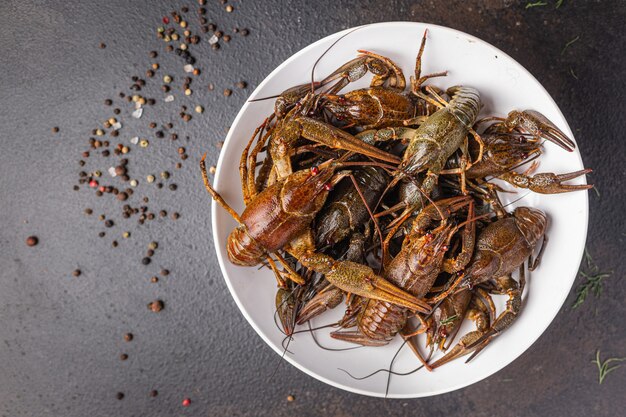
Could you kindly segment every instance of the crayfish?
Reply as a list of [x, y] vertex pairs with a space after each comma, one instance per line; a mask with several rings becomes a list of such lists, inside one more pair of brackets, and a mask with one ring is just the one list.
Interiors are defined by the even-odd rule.
[[[230, 262], [245, 267], [264, 265], [272, 269], [279, 287], [275, 302], [283, 332], [290, 338], [297, 327], [346, 301], [347, 311], [330, 336], [336, 339], [367, 346], [383, 346], [400, 334], [427, 369], [432, 370], [466, 354], [476, 355], [500, 334], [512, 325], [522, 309], [527, 272], [537, 268], [547, 241], [548, 214], [534, 207], [518, 207], [511, 212], [498, 200], [502, 187], [490, 181], [497, 178], [513, 186], [548, 195], [590, 189], [592, 185], [564, 183], [591, 172], [587, 169], [565, 174], [541, 173], [532, 176], [546, 140], [570, 152], [576, 148], [574, 142], [553, 123], [536, 110], [510, 111], [507, 117], [478, 118], [482, 108], [480, 91], [466, 84], [439, 89], [424, 82], [445, 79], [446, 71], [421, 76], [422, 58], [427, 36], [425, 31], [417, 56], [415, 70], [408, 87], [402, 71], [391, 59], [367, 50], [319, 81], [290, 87], [277, 97], [273, 113], [255, 130], [242, 153], [239, 166], [245, 210], [237, 214], [210, 184], [202, 157], [202, 177], [208, 193], [239, 223], [228, 236], [227, 251]], [[435, 361], [421, 353], [417, 335], [426, 335], [426, 347], [447, 353]], [[343, 88], [368, 74], [374, 75], [369, 87], [342, 93]], [[475, 321], [476, 328], [453, 343], [465, 318]], [[506, 309], [498, 313], [491, 295], [507, 295]], [[533, 165], [517, 173], [529, 161]]]

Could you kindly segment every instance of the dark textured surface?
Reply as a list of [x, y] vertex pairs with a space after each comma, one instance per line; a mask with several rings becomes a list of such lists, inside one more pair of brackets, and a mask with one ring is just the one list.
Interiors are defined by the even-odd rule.
[[[625, 410], [626, 369], [618, 369], [598, 386], [596, 366], [590, 363], [599, 348], [604, 355], [626, 356], [624, 263], [622, 259], [626, 231], [624, 217], [624, 62], [626, 9], [622, 2], [567, 1], [557, 10], [553, 5], [524, 9], [525, 2], [504, 1], [454, 2], [400, 1], [336, 2], [233, 2], [235, 12], [227, 15], [217, 1], [209, 0], [210, 19], [228, 31], [236, 25], [252, 30], [246, 39], [237, 36], [217, 53], [201, 47], [204, 73], [194, 85], [194, 99], [179, 98], [169, 107], [161, 102], [137, 121], [125, 116], [122, 139], [138, 133], [150, 138], [147, 121], [172, 121], [191, 157], [175, 172], [176, 144], [159, 145], [131, 152], [131, 176], [141, 178], [168, 168], [179, 187], [175, 192], [141, 184], [130, 202], [136, 206], [141, 196], [151, 197], [150, 210], [181, 211], [180, 220], [155, 220], [143, 226], [121, 218], [121, 204], [109, 196], [98, 199], [84, 187], [75, 193], [79, 159], [92, 129], [111, 115], [102, 102], [130, 86], [130, 75], [142, 75], [149, 64], [148, 50], [165, 48], [154, 36], [155, 28], [172, 5], [197, 7], [196, 1], [65, 1], [3, 0], [0, 4], [0, 127], [0, 416], [123, 416], [228, 415], [255, 416], [461, 415], [476, 416], [618, 416]], [[242, 318], [221, 277], [210, 238], [208, 200], [197, 179], [197, 158], [208, 148], [210, 163], [217, 162], [216, 146], [247, 95], [274, 67], [309, 43], [343, 28], [390, 19], [434, 22], [476, 35], [511, 55], [534, 74], [556, 100], [576, 134], [585, 163], [596, 170], [591, 180], [597, 184], [600, 196], [591, 191], [588, 249], [602, 270], [614, 270], [600, 299], [591, 296], [581, 308], [571, 311], [571, 297], [545, 334], [522, 356], [497, 374], [468, 388], [437, 397], [410, 401], [372, 399], [336, 390], [285, 364], [269, 379], [279, 360]], [[184, 125], [176, 113], [181, 103], [203, 103], [208, 111]], [[162, 53], [158, 61], [166, 71], [181, 76], [180, 65], [173, 55]], [[139, 264], [149, 241], [158, 240], [160, 247], [150, 266]], [[91, 158], [85, 168], [106, 170], [116, 158]], [[251, 85], [225, 99], [220, 91], [242, 79]], [[145, 305], [156, 298], [164, 299], [167, 308], [159, 314], [149, 312]], [[156, 285], [148, 281], [163, 266], [173, 271]], [[103, 212], [117, 221], [110, 230], [95, 218]], [[30, 249], [23, 242], [31, 233], [40, 237], [39, 245]], [[159, 81], [149, 83], [148, 92], [160, 98]], [[124, 332], [135, 333], [133, 342], [123, 341]], [[190, 408], [180, 407], [184, 397], [193, 399]], [[91, 218], [82, 214], [86, 206], [95, 209]], [[124, 229], [133, 232], [130, 240], [120, 238]], [[70, 273], [78, 267], [84, 272], [77, 279]], [[206, 91], [207, 82], [216, 84], [216, 92]], [[120, 240], [120, 248], [111, 249], [112, 239]], [[123, 352], [130, 354], [126, 362], [118, 360]], [[153, 388], [160, 392], [155, 399], [148, 395]], [[125, 392], [124, 400], [116, 400], [116, 392]], [[57, 135], [51, 133], [52, 125], [61, 127]], [[97, 238], [100, 230], [108, 231], [106, 238]], [[565, 43], [579, 36], [564, 52]]]

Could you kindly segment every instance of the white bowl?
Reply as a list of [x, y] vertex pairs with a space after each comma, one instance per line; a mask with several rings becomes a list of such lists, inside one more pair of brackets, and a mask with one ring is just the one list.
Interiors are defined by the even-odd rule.
[[[407, 77], [413, 73], [416, 53], [424, 30], [429, 29], [421, 74], [448, 70], [448, 77], [433, 79], [432, 84], [445, 87], [461, 84], [475, 87], [481, 92], [484, 108], [481, 115], [505, 115], [512, 109], [533, 109], [541, 112], [573, 139], [573, 134], [554, 100], [531, 74], [505, 53], [478, 38], [452, 29], [431, 24], [403, 22], [390, 22], [364, 26], [339, 41], [320, 61], [315, 71], [317, 81], [355, 56], [358, 49], [366, 49], [389, 57], [401, 67]], [[549, 215], [548, 244], [540, 267], [530, 275], [522, 313], [512, 327], [498, 337], [470, 363], [457, 360], [432, 372], [421, 370], [409, 376], [392, 376], [388, 396], [394, 398], [413, 398], [441, 394], [473, 384], [500, 370], [524, 352], [547, 328], [564, 302], [574, 281], [583, 253], [588, 221], [588, 199], [586, 191], [555, 195], [541, 195], [519, 190], [518, 194], [503, 196], [511, 200], [527, 195], [511, 207], [525, 205], [543, 209]], [[304, 372], [335, 387], [370, 396], [385, 396], [387, 374], [383, 372], [363, 380], [355, 380], [338, 368], [343, 368], [357, 377], [387, 367], [400, 344], [399, 337], [385, 347], [367, 347], [344, 351], [327, 351], [318, 347], [308, 333], [299, 333], [290, 344], [285, 359]], [[283, 336], [274, 323], [276, 283], [272, 273], [267, 269], [239, 267], [228, 262], [225, 246], [228, 234], [237, 225], [228, 214], [214, 202], [212, 208], [212, 226], [219, 263], [229, 289], [244, 316], [265, 342], [281, 355]], [[272, 112], [273, 100], [245, 103], [234, 121], [221, 152], [214, 181], [215, 188], [239, 213], [244, 209], [237, 165], [242, 149], [256, 127]], [[291, 86], [309, 81], [314, 61], [346, 30], [317, 41], [290, 57], [270, 74], [251, 95], [250, 99], [274, 95]], [[583, 165], [579, 151], [569, 153], [548, 142], [538, 171], [563, 173], [582, 169]], [[394, 363], [393, 371], [404, 372], [419, 365], [413, 353], [405, 347]], [[343, 305], [313, 320], [314, 326], [336, 321], [343, 313]], [[329, 338], [327, 329], [316, 332], [318, 340], [326, 346], [337, 348], [352, 346]], [[371, 76], [367, 76], [345, 90], [368, 86]], [[474, 326], [466, 320], [460, 334]], [[501, 311], [505, 299], [498, 297], [496, 301]]]

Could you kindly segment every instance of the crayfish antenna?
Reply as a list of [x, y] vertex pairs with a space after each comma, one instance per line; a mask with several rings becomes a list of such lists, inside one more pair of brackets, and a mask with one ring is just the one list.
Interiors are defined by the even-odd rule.
[[205, 163], [206, 153], [202, 157], [200, 161], [200, 167], [203, 181], [206, 189], [215, 201], [216, 201], [239, 223], [241, 223], [241, 218], [237, 212], [229, 206], [226, 202], [221, 196], [210, 184]]

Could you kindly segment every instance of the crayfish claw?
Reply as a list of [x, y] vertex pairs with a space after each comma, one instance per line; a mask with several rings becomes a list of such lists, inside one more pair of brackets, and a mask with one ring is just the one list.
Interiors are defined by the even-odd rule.
[[389, 340], [383, 339], [372, 339], [357, 330], [355, 331], [335, 331], [330, 333], [330, 336], [334, 339], [341, 340], [347, 342], [358, 344], [364, 346], [374, 346], [374, 347], [387, 345], [389, 342]]
[[343, 299], [343, 291], [336, 287], [329, 288], [327, 287], [321, 292], [317, 294], [310, 300], [306, 303], [302, 310], [298, 315], [296, 319], [296, 324], [300, 325], [323, 313], [327, 310], [332, 309], [339, 305]]
[[414, 311], [425, 313], [430, 313], [432, 309], [430, 305], [424, 301], [402, 290], [383, 278], [378, 276], [375, 276], [371, 283], [374, 288], [370, 293], [370, 298], [373, 298], [406, 307]]
[[546, 117], [538, 111], [533, 110], [515, 111], [509, 113], [504, 123], [505, 127], [510, 130], [516, 129], [520, 129], [538, 138], [543, 138], [552, 142], [571, 153], [575, 148], [575, 143], [563, 132]]
[[581, 190], [587, 190], [593, 188], [593, 184], [582, 184], [574, 185], [562, 183], [564, 182], [592, 172], [591, 168], [564, 174], [544, 173], [537, 174], [533, 176], [528, 176], [523, 174], [519, 174], [513, 171], [503, 174], [498, 177], [517, 187], [525, 188], [537, 193], [546, 194], [555, 194]]
[[586, 174], [592, 171], [591, 169], [585, 169], [583, 170], [577, 171], [570, 173], [557, 175], [552, 173], [545, 173], [537, 174], [531, 178], [529, 189], [535, 192], [546, 194], [553, 194], [562, 193], [580, 190], [588, 190], [594, 186], [591, 184], [583, 184], [577, 185], [563, 184], [563, 182], [573, 179]]
[[460, 357], [464, 356], [480, 348], [482, 350], [483, 346], [476, 347], [475, 343], [483, 337], [484, 333], [477, 330], [469, 333], [462, 337], [458, 344], [453, 347], [449, 352], [429, 366], [433, 369], [437, 368]]

